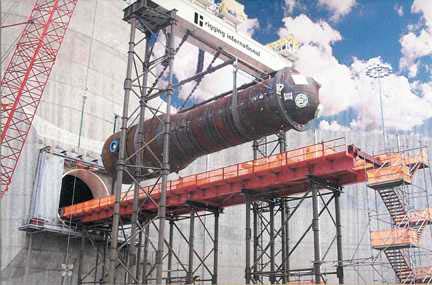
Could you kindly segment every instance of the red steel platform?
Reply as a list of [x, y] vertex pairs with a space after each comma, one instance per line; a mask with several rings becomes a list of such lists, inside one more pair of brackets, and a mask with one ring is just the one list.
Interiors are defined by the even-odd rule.
[[[291, 150], [265, 158], [241, 163], [169, 181], [167, 193], [167, 205], [168, 213], [177, 214], [188, 212], [187, 200], [206, 204], [210, 206], [223, 208], [244, 203], [246, 198], [241, 190], [252, 190], [258, 194], [267, 194], [277, 197], [307, 192], [309, 185], [309, 176], [314, 176], [326, 179], [339, 185], [343, 185], [364, 182], [368, 179], [366, 170], [383, 165], [382, 157], [368, 155], [353, 145], [346, 145], [344, 139], [338, 139]], [[86, 223], [106, 221], [112, 216], [114, 201], [114, 196], [107, 196], [66, 207], [61, 210], [61, 216], [65, 219]], [[152, 214], [157, 213], [158, 207], [160, 184], [143, 187], [140, 192], [140, 203], [143, 213]], [[120, 212], [125, 219], [132, 214], [133, 191], [129, 193], [123, 193]]]

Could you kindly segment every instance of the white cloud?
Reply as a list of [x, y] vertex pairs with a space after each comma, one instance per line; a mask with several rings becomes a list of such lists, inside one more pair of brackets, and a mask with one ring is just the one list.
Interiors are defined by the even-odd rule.
[[422, 13], [423, 17], [427, 26], [432, 26], [432, 1], [428, 0], [415, 0], [412, 5], [411, 10], [414, 13]]
[[419, 60], [424, 57], [432, 55], [432, 1], [428, 0], [416, 0], [412, 3], [411, 12], [416, 13], [421, 13], [424, 23], [408, 26], [409, 32], [401, 37], [400, 40], [402, 57], [400, 60], [400, 68], [403, 70], [408, 70], [411, 77], [416, 77]]
[[400, 60], [400, 65], [401, 69], [405, 69], [410, 71], [410, 75], [416, 75], [416, 72], [413, 73], [412, 71], [417, 69], [418, 61], [421, 58], [432, 54], [432, 29], [424, 28], [417, 35], [413, 32], [403, 35], [400, 40], [402, 57]]
[[296, 63], [296, 68], [307, 75], [315, 78], [322, 86], [320, 90], [320, 100], [324, 106], [323, 115], [332, 115], [340, 112], [346, 109], [354, 99], [352, 94], [355, 94], [355, 87], [351, 78], [351, 73], [348, 67], [339, 63], [336, 58], [332, 55], [332, 49], [331, 44], [342, 39], [340, 33], [332, 28], [328, 23], [321, 21], [314, 23], [306, 15], [301, 15], [295, 18], [288, 17], [284, 19], [285, 26], [279, 32], [279, 37], [284, 37], [291, 33], [302, 45], [297, 53], [299, 59]]
[[294, 9], [298, 4], [298, 0], [285, 0], [285, 5], [286, 11], [288, 15], [292, 14]]
[[335, 21], [339, 20], [340, 18], [348, 14], [349, 14], [352, 9], [356, 4], [356, 0], [319, 0], [318, 3], [322, 6], [329, 10], [332, 14], [332, 18], [331, 19]]
[[[417, 125], [421, 125], [424, 121], [432, 116], [432, 102], [419, 95], [423, 92], [416, 94], [412, 89], [412, 85], [406, 77], [394, 74], [392, 74], [381, 81], [381, 85], [383, 105], [383, 110], [386, 128], [390, 128], [404, 130], [408, 130]], [[379, 97], [380, 87], [377, 81], [369, 78], [360, 72], [356, 84], [358, 87], [358, 100], [352, 107], [359, 112], [358, 119], [351, 125], [362, 128], [371, 128], [380, 126], [380, 106]], [[377, 58], [366, 61], [355, 59], [351, 67], [352, 71], [360, 71], [365, 69], [370, 65], [382, 59]]]
[[[299, 71], [313, 77], [321, 84], [320, 95], [320, 100], [323, 105], [323, 115], [335, 115], [352, 107], [359, 116], [349, 125], [354, 128], [371, 129], [380, 127], [380, 115], [379, 90], [377, 82], [366, 76], [365, 71], [369, 65], [383, 62], [380, 58], [373, 58], [365, 61], [354, 58], [351, 65], [341, 64], [334, 56], [332, 50], [332, 44], [342, 39], [339, 32], [323, 21], [313, 22], [305, 14], [295, 18], [289, 17], [284, 19], [285, 26], [278, 32], [281, 37], [291, 33], [303, 44], [298, 51], [298, 60], [295, 66]], [[413, 92], [409, 81], [405, 76], [392, 75], [382, 80], [382, 87], [384, 91], [383, 101], [386, 126], [390, 128], [406, 130], [421, 124], [427, 119], [432, 117], [432, 102]], [[334, 129], [338, 127], [334, 122], [321, 124], [322, 128]], [[427, 86], [422, 86], [425, 91], [419, 90], [420, 95], [426, 92], [430, 92]]]
[[283, 19], [284, 27], [280, 29], [278, 33], [281, 38], [289, 36], [291, 34], [300, 42], [309, 45], [319, 46], [321, 48], [327, 53], [331, 53], [331, 44], [335, 42], [340, 41], [342, 37], [339, 32], [333, 29], [327, 22], [323, 21], [319, 21], [315, 23], [310, 20], [306, 15], [302, 14], [295, 18], [287, 17]]
[[323, 130], [336, 131], [348, 131], [349, 129], [350, 128], [340, 125], [337, 121], [333, 121], [329, 122], [325, 120], [324, 120], [320, 122], [319, 127], [319, 128]]
[[398, 15], [402, 17], [404, 15], [404, 11], [403, 6], [399, 4], [395, 4], [394, 9]]
[[[208, 99], [222, 93], [233, 89], [233, 83], [232, 66], [227, 66], [204, 77], [193, 94], [191, 98], [201, 101]], [[187, 78], [195, 74], [197, 70], [198, 58], [198, 48], [190, 43], [185, 42], [176, 55], [173, 68], [175, 76], [180, 80]], [[236, 27], [238, 31], [251, 37], [255, 31], [259, 28], [259, 23], [258, 19], [255, 18], [249, 19]], [[189, 82], [181, 87], [179, 96], [183, 99], [186, 99], [195, 85], [196, 81]], [[210, 64], [214, 57], [214, 56], [208, 53], [205, 53], [204, 60], [204, 70]], [[238, 81], [238, 85], [241, 85], [250, 81], [250, 78], [245, 76], [239, 72]], [[213, 64], [213, 66], [220, 64], [223, 60], [217, 59]], [[178, 45], [181, 39], [177, 38], [176, 41], [176, 46]]]
[[248, 36], [252, 36], [255, 31], [259, 28], [259, 22], [257, 18], [251, 18], [253, 19], [248, 19], [244, 22], [239, 25], [238, 24], [237, 30], [240, 32], [247, 34]]

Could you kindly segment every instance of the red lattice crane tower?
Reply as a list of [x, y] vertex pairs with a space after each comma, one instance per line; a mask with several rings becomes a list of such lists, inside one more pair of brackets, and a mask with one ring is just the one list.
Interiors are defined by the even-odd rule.
[[1, 80], [1, 131], [0, 142], [1, 146], [0, 167], [0, 198], [4, 195], [10, 184], [28, 134], [46, 85], [78, 0], [36, 0], [28, 21], [18, 40], [13, 54]]

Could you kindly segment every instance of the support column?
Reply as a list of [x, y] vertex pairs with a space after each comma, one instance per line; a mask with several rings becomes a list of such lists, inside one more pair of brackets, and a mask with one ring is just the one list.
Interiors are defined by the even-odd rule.
[[108, 241], [108, 235], [106, 232], [104, 235], [104, 244], [102, 260], [101, 278], [99, 280], [101, 284], [104, 281], [106, 269], [107, 262]]
[[97, 281], [98, 274], [99, 260], [99, 247], [96, 243], [96, 257], [95, 264], [94, 277], [93, 281], [96, 285]]
[[286, 249], [286, 258], [285, 263], [287, 275], [286, 278], [286, 282], [289, 282], [290, 280], [290, 273], [289, 275], [290, 269], [290, 230], [289, 223], [290, 219], [289, 219], [291, 212], [290, 214], [289, 204], [286, 200], [285, 202], [284, 200], [285, 206], [284, 206], [286, 215], [285, 213], [286, 219], [287, 219], [285, 224], [286, 230], [285, 229], [286, 237], [285, 245]]
[[[134, 276], [128, 276], [128, 282], [131, 283], [139, 280], [139, 251], [136, 244], [138, 229], [139, 196], [141, 187], [140, 187], [139, 183], [135, 183], [132, 209], [131, 224], [131, 233], [129, 249], [128, 267], [135, 262], [135, 270], [131, 271]], [[144, 144], [144, 126], [146, 102], [146, 97], [148, 80], [149, 64], [151, 53], [151, 46], [148, 40], [146, 40], [143, 68], [142, 84], [139, 105], [139, 115], [137, 139], [137, 148], [141, 149]], [[139, 178], [142, 174], [143, 156], [143, 151], [141, 150], [136, 155], [136, 171], [134, 175]]]
[[312, 225], [314, 241], [314, 262], [313, 262], [315, 281], [316, 284], [319, 284], [321, 280], [321, 270], [320, 265], [321, 267], [320, 252], [320, 245], [319, 222], [319, 207], [318, 194], [319, 196], [317, 185], [315, 185], [312, 181], [310, 185], [312, 189], [312, 194], [313, 214], [313, 218]]
[[245, 278], [246, 284], [250, 284], [251, 282], [251, 262], [250, 258], [251, 256], [250, 252], [251, 244], [251, 224], [250, 226], [251, 221], [250, 217], [251, 209], [251, 203], [249, 197], [246, 196], [245, 203], [246, 201], [246, 237], [245, 266]]
[[269, 275], [270, 283], [273, 284], [275, 283], [275, 275], [274, 277], [275, 271], [275, 249], [274, 242], [275, 244], [275, 239], [274, 232], [275, 234], [274, 227], [274, 207], [275, 205], [274, 200], [271, 200], [269, 205], [270, 215], [269, 220], [270, 218], [270, 226], [269, 224], [270, 230], [269, 228], [270, 236], [270, 277]]
[[125, 167], [126, 149], [126, 140], [129, 111], [129, 99], [132, 86], [131, 76], [134, 59], [135, 39], [137, 21], [134, 17], [131, 21], [131, 26], [129, 44], [126, 78], [124, 84], [124, 89], [125, 93], [124, 96], [121, 131], [120, 135], [119, 154], [115, 169], [116, 169], [114, 187], [114, 193], [115, 199], [113, 213], [111, 248], [110, 265], [108, 275], [108, 284], [113, 285], [115, 284], [115, 273], [118, 260], [118, 234], [120, 219], [120, 210], [121, 190], [123, 182], [123, 172]]
[[213, 259], [214, 257], [213, 264], [213, 268], [212, 285], [216, 285], [218, 281], [218, 251], [219, 231], [219, 213], [217, 210], [214, 214], [214, 236], [213, 255]]
[[337, 267], [337, 275], [339, 282], [339, 284], [344, 284], [344, 280], [343, 259], [342, 238], [341, 218], [340, 207], [340, 198], [341, 192], [339, 191], [334, 192], [335, 198], [335, 219], [336, 223], [337, 253], [338, 264]]
[[142, 277], [142, 283], [144, 284], [148, 284], [147, 272], [148, 254], [149, 239], [150, 223], [151, 222], [150, 220], [146, 220], [145, 222], [144, 235], [143, 255]]
[[83, 268], [84, 254], [86, 242], [86, 231], [84, 228], [82, 231], [81, 242], [81, 244], [79, 254], [78, 266], [77, 281], [77, 285], [83, 284], [82, 283], [82, 274]]
[[[258, 236], [258, 205], [255, 201], [253, 204], [253, 264], [252, 269], [253, 267], [253, 273], [256, 273], [258, 270], [258, 261], [257, 263], [258, 255], [258, 249], [260, 246]], [[256, 281], [258, 277], [257, 275], [254, 275], [253, 278]]]
[[280, 153], [282, 153], [286, 151], [286, 135], [285, 131], [280, 131], [278, 134], [278, 140]]
[[189, 240], [189, 244], [188, 263], [188, 270], [186, 278], [186, 284], [193, 284], [193, 269], [194, 249], [194, 228], [195, 216], [195, 212], [192, 208], [192, 211], [190, 215], [190, 223]]
[[171, 280], [172, 274], [172, 262], [173, 246], [173, 242], [174, 226], [174, 222], [172, 218], [171, 218], [169, 222], [169, 239], [168, 258], [168, 266], [167, 271], [168, 269], [167, 276], [167, 284], [171, 284], [172, 282], [172, 278]]
[[285, 208], [286, 206], [284, 198], [280, 198], [280, 202], [281, 222], [281, 252], [282, 256], [281, 265], [283, 274], [282, 278], [282, 282], [285, 283], [287, 282], [287, 267], [286, 265], [287, 255], [286, 234], [287, 236], [286, 227], [286, 212]]
[[[140, 269], [141, 263], [142, 249], [143, 237], [143, 233], [142, 229], [139, 230], [138, 239], [138, 245], [139, 245], [137, 249], [137, 258], [135, 268], [135, 273], [138, 284], [141, 284], [142, 282], [140, 271], [142, 270]], [[141, 225], [142, 227], [142, 224]]]
[[162, 168], [162, 176], [160, 196], [158, 213], [159, 219], [159, 225], [158, 229], [159, 233], [158, 238], [158, 243], [156, 255], [156, 285], [162, 285], [163, 265], [162, 261], [164, 249], [164, 238], [166, 214], [166, 195], [168, 184], [168, 176], [170, 171], [169, 158], [169, 144], [170, 132], [171, 102], [173, 94], [173, 62], [175, 53], [174, 46], [174, 39], [175, 35], [174, 33], [175, 21], [174, 21], [176, 12], [171, 10], [171, 20], [167, 42], [169, 55], [168, 70], [168, 84], [166, 104], [166, 113], [164, 116], [163, 155]]

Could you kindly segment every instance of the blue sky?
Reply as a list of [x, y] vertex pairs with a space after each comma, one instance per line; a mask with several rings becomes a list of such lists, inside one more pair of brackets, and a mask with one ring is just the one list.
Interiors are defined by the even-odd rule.
[[[315, 122], [314, 127], [335, 130], [353, 129], [368, 130], [377, 130], [381, 128], [379, 96], [379, 86], [377, 81], [366, 76], [367, 67], [377, 64], [390, 64], [394, 73], [382, 80], [384, 115], [387, 131], [407, 132], [417, 129], [432, 136], [432, 0], [265, 0], [240, 0], [245, 6], [245, 11], [249, 18], [238, 30], [249, 34], [263, 45], [291, 34], [302, 44], [297, 51], [296, 69], [306, 75], [312, 77], [321, 84], [320, 99], [323, 109], [322, 116]], [[231, 71], [227, 69], [216, 72], [203, 79], [192, 101], [202, 101], [232, 88]], [[186, 49], [180, 49], [180, 60], [175, 62], [175, 77], [181, 78], [196, 71], [198, 49], [191, 46]], [[187, 86], [178, 92], [184, 96], [192, 88]], [[206, 55], [207, 61], [212, 59], [211, 55]]]
[[[303, 7], [295, 8], [291, 16], [295, 17], [301, 14], [305, 14], [311, 19], [316, 21], [320, 20], [329, 21], [330, 24], [341, 33], [343, 40], [333, 45], [335, 57], [344, 64], [351, 64], [353, 56], [364, 59], [380, 56], [394, 68], [398, 67], [401, 54], [401, 47], [399, 41], [401, 35], [407, 31], [407, 25], [419, 22], [421, 15], [410, 13], [410, 8], [413, 1], [401, 0], [363, 0], [357, 1], [350, 14], [336, 22], [330, 22], [331, 12], [318, 5], [316, 1], [309, 0], [302, 3]], [[253, 36], [256, 40], [262, 43], [270, 42], [278, 39], [278, 31], [283, 25], [282, 20], [286, 11], [283, 7], [285, 6], [284, 0], [277, 0], [261, 1], [257, 0], [247, 1], [238, 1], [245, 5], [245, 10], [250, 18], [257, 18], [260, 24], [260, 28], [256, 30]], [[399, 16], [394, 8], [401, 5], [404, 12], [404, 16]], [[424, 71], [419, 75], [423, 80], [427, 80], [427, 75]]]
[[[255, 18], [260, 22], [252, 37], [262, 43], [267, 43], [278, 39], [280, 30], [285, 29], [296, 34], [291, 27], [303, 28], [302, 24], [310, 20], [309, 26], [299, 33], [300, 39], [303, 33], [316, 31], [315, 35], [326, 34], [332, 40], [318, 42], [319, 50], [328, 49], [322, 55], [323, 60], [316, 66], [324, 66], [328, 74], [322, 74], [308, 67], [316, 62], [301, 58], [308, 56], [317, 43], [312, 39], [307, 39], [300, 51], [299, 69], [314, 76], [323, 81], [323, 93], [329, 93], [331, 89], [332, 94], [324, 94], [328, 105], [342, 100], [351, 101], [328, 113], [320, 120], [327, 120], [327, 127], [333, 121], [339, 127], [379, 128], [377, 121], [379, 117], [371, 109], [376, 108], [374, 101], [376, 96], [365, 99], [361, 98], [377, 90], [373, 82], [363, 77], [347, 84], [342, 88], [335, 88], [331, 86], [344, 83], [360, 68], [364, 68], [375, 60], [393, 66], [394, 75], [384, 84], [386, 109], [384, 113], [390, 129], [408, 131], [414, 129], [419, 130], [432, 130], [432, 111], [426, 110], [432, 106], [432, 49], [427, 47], [428, 39], [432, 43], [432, 0], [292, 0], [252, 1], [242, 0], [249, 18]], [[396, 121], [399, 115], [409, 118], [409, 122], [400, 124]], [[404, 67], [399, 63], [404, 59], [409, 62]], [[349, 8], [336, 17], [336, 13], [341, 12], [344, 6]], [[410, 75], [410, 69], [415, 67], [417, 71]], [[290, 24], [286, 25], [282, 19], [289, 19]], [[404, 44], [400, 43], [405, 36]], [[351, 88], [352, 92], [344, 92]], [[421, 38], [421, 32], [425, 37]]]

